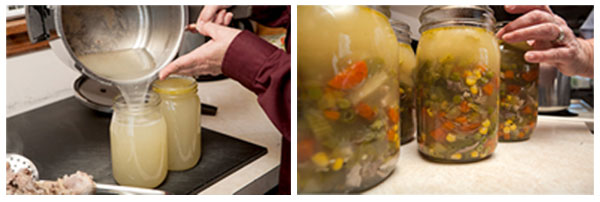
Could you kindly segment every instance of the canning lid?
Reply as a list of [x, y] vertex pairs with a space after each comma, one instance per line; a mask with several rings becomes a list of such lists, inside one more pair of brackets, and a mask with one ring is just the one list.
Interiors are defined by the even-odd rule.
[[432, 28], [451, 26], [470, 26], [481, 27], [494, 32], [495, 20], [493, 10], [488, 6], [477, 5], [465, 6], [439, 5], [441, 6], [428, 6], [424, 8], [419, 17], [421, 25], [419, 32], [422, 32]]
[[196, 80], [194, 78], [187, 76], [183, 76], [173, 75], [168, 77], [164, 80], [157, 80], [153, 83], [152, 88], [155, 92], [162, 94], [176, 95], [189, 93], [193, 92], [195, 93], [197, 86]]

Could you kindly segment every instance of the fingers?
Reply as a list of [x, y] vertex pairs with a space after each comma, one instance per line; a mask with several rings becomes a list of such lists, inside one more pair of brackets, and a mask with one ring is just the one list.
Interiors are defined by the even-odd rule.
[[560, 33], [560, 29], [558, 24], [553, 23], [541, 23], [543, 24], [538, 24], [519, 29], [513, 31], [505, 34], [502, 39], [507, 42], [512, 43], [530, 40], [538, 40], [551, 41], [559, 37]]
[[206, 5], [208, 6], [204, 6], [197, 20], [196, 24], [200, 24], [205, 22], [209, 22], [213, 21], [214, 18], [217, 13], [218, 9], [219, 10], [221, 9], [217, 6], [211, 5]]
[[203, 25], [197, 26], [197, 29], [199, 33], [209, 37], [217, 39], [221, 37], [218, 33], [220, 30], [224, 29], [228, 29], [228, 27], [223, 26], [210, 22], [205, 23], [201, 24]]
[[512, 31], [526, 27], [538, 24], [547, 23], [554, 23], [555, 19], [554, 15], [547, 12], [542, 11], [538, 10], [534, 10], [524, 15], [509, 23], [504, 27], [500, 30], [498, 31], [497, 36], [499, 38], [503, 37], [503, 35]]
[[159, 72], [159, 79], [162, 80], [169, 76], [169, 75], [173, 73], [177, 73], [183, 71], [187, 69], [193, 68], [194, 64], [194, 59], [195, 59], [193, 54], [187, 54], [178, 58], [174, 61], [170, 63], [164, 68]]
[[569, 48], [565, 47], [560, 47], [558, 48], [553, 48], [545, 50], [531, 50], [526, 52], [525, 56], [524, 56], [526, 61], [532, 63], [538, 63], [542, 62], [549, 63], [562, 63], [562, 62], [571, 60], [576, 55], [575, 51]]
[[223, 25], [224, 21], [225, 15], [227, 12], [226, 10], [220, 10], [217, 14], [215, 18], [214, 23], [221, 25]]
[[507, 5], [506, 4], [505, 9], [508, 13], [515, 14], [517, 14], [526, 13], [533, 10], [540, 10], [545, 12], [552, 13], [551, 9], [546, 5]]
[[233, 13], [229, 12], [227, 12], [225, 16], [224, 23], [225, 25], [229, 25], [230, 24], [233, 17]]

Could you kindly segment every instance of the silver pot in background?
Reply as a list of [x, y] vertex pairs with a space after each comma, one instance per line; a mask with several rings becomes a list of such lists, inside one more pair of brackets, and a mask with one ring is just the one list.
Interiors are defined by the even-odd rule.
[[26, 18], [29, 38], [32, 43], [48, 40], [51, 32], [57, 32], [58, 38], [48, 41], [54, 52], [64, 63], [91, 78], [107, 85], [112, 85], [112, 81], [91, 71], [78, 60], [78, 56], [95, 53], [129, 49], [143, 48], [153, 56], [157, 67], [152, 73], [142, 79], [148, 79], [148, 77], [157, 77], [157, 73], [175, 57], [182, 41], [185, 27], [188, 23], [187, 9], [183, 6], [26, 6]]
[[559, 72], [557, 68], [546, 64], [540, 64], [539, 85], [539, 112], [554, 112], [563, 110], [568, 108], [570, 104], [571, 92], [571, 77], [565, 75]]

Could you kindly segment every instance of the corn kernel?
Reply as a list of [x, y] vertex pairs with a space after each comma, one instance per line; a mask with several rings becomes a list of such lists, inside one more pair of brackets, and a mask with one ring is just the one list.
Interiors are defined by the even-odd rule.
[[450, 133], [448, 133], [446, 137], [446, 140], [449, 142], [454, 142], [456, 140], [456, 136], [454, 134]]
[[322, 167], [326, 167], [328, 164], [328, 158], [326, 153], [322, 152], [319, 152], [314, 155], [313, 156], [311, 159], [316, 165]]
[[470, 86], [474, 85], [476, 83], [476, 79], [474, 77], [470, 76], [465, 79], [467, 80], [465, 80], [467, 85]]
[[395, 124], [393, 128], [394, 131], [398, 131], [399, 128], [399, 124]]
[[476, 86], [471, 86], [470, 89], [471, 93], [474, 95], [478, 93], [478, 87]]
[[510, 128], [508, 127], [504, 127], [503, 130], [504, 133], [506, 134], [510, 133]]
[[483, 127], [489, 127], [491, 123], [490, 123], [489, 119], [486, 119], [482, 124]]
[[512, 100], [512, 96], [511, 95], [507, 95], [506, 98], [507, 101], [511, 101]]
[[487, 134], [488, 130], [488, 128], [487, 127], [483, 127], [479, 129], [479, 132], [483, 135]]
[[517, 128], [518, 127], [514, 124], [513, 123], [510, 127], [511, 130], [516, 130]]
[[478, 157], [479, 155], [480, 154], [476, 151], [472, 151], [474, 152], [471, 152], [471, 157], [474, 158]]
[[433, 117], [433, 111], [432, 113], [431, 108], [429, 108], [425, 111], [427, 111], [427, 114], [431, 117]]
[[482, 77], [481, 71], [479, 69], [475, 69], [474, 71], [473, 69], [473, 72], [478, 79]]
[[472, 76], [472, 72], [468, 70], [467, 69], [464, 73], [464, 75], [468, 77], [471, 76]]
[[404, 94], [405, 92], [403, 88], [399, 88], [399, 92], [400, 94]]
[[336, 158], [334, 164], [333, 162], [332, 169], [333, 171], [337, 171], [341, 169], [343, 165], [344, 162], [342, 158]]
[[450, 156], [452, 157], [449, 158], [456, 160], [460, 160], [462, 157], [463, 156], [459, 153], [456, 153]]
[[505, 125], [509, 125], [513, 123], [512, 120], [508, 119], [510, 120], [507, 120]]

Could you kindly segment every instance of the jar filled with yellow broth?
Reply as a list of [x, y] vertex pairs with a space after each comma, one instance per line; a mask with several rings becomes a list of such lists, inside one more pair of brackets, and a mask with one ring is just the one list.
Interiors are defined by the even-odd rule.
[[492, 10], [487, 6], [427, 6], [420, 15], [421, 28], [420, 26], [421, 37], [417, 50], [418, 71], [417, 76], [417, 85], [418, 149], [422, 156], [430, 160], [445, 162], [469, 162], [481, 160], [491, 155], [496, 148], [497, 142], [500, 54], [498, 43], [493, 33], [495, 21]]
[[[340, 193], [357, 192], [370, 188], [383, 180], [394, 170], [399, 154], [400, 141], [399, 134], [398, 44], [387, 16], [377, 10], [363, 6], [298, 6], [298, 137], [298, 193]], [[384, 12], [387, 7], [377, 7]]]
[[160, 99], [156, 93], [149, 92], [145, 97], [145, 101], [139, 104], [126, 104], [122, 96], [117, 97], [113, 108], [114, 108], [110, 126], [110, 134], [111, 154], [113, 175], [116, 181], [121, 185], [133, 186], [151, 188], [160, 185], [164, 180], [167, 174], [168, 167], [167, 144], [167, 126], [159, 107]]
[[398, 42], [398, 46], [399, 60], [398, 60], [400, 92], [400, 112], [400, 130], [401, 144], [408, 143], [414, 139], [416, 131], [416, 103], [414, 87], [414, 70], [416, 66], [416, 58], [413, 50], [411, 46], [410, 29], [409, 25], [401, 21], [395, 20], [389, 20], [395, 32]]
[[[499, 141], [519, 141], [529, 139], [537, 123], [538, 105], [538, 87], [539, 65], [526, 62], [524, 58], [525, 52], [531, 48], [526, 42], [514, 43], [508, 43], [500, 40], [501, 64], [501, 72], [500, 76], [501, 80], [500, 91], [500, 108], [498, 136]], [[508, 22], [497, 23], [498, 30]]]
[[169, 170], [185, 170], [191, 168], [197, 164], [201, 156], [201, 109], [200, 100], [197, 94], [197, 84], [194, 78], [179, 76], [171, 76], [164, 80], [158, 80], [153, 83], [153, 90], [160, 95], [162, 102], [160, 105], [161, 111], [167, 123], [168, 139], [168, 150]]

